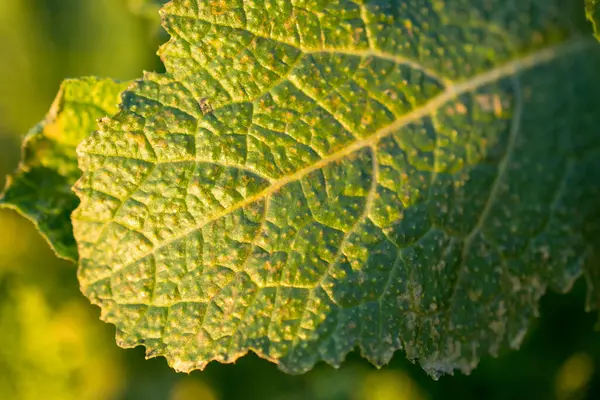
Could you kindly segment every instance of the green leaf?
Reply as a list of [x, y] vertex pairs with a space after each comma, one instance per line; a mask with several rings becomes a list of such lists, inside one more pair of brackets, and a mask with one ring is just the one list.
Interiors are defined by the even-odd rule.
[[337, 366], [354, 346], [377, 367], [387, 363], [398, 348], [434, 375], [459, 369], [468, 373], [483, 355], [497, 353], [502, 346], [518, 347], [547, 287], [566, 291], [582, 272], [592, 234], [600, 224], [591, 218], [597, 208], [600, 180], [597, 94], [600, 90], [600, 47], [584, 32], [580, 5], [561, 0], [479, 1], [213, 1], [173, 0], [162, 9], [164, 25], [173, 38], [160, 51], [168, 73], [147, 75], [124, 93], [121, 110], [77, 149], [83, 174], [75, 189], [82, 202], [72, 217], [80, 254], [79, 277], [83, 293], [102, 309], [102, 319], [116, 325], [119, 346], [146, 345], [148, 357], [163, 355], [177, 371], [200, 369], [212, 360], [229, 363], [250, 350], [279, 364], [285, 372], [302, 373], [321, 360]]
[[0, 196], [0, 207], [12, 208], [32, 221], [59, 257], [75, 261], [78, 257], [70, 216], [79, 203], [77, 197], [70, 189], [81, 175], [77, 165], [76, 146], [96, 129], [96, 119], [116, 113], [120, 94], [128, 85], [107, 79], [83, 78], [64, 81], [54, 102], [46, 118], [32, 129], [24, 140], [21, 163], [13, 176], [9, 177], [4, 191]]
[[585, 0], [585, 5], [586, 15], [588, 19], [592, 24], [594, 29], [594, 33], [597, 38], [600, 39], [599, 24], [600, 26], [600, 1], [596, 0]]

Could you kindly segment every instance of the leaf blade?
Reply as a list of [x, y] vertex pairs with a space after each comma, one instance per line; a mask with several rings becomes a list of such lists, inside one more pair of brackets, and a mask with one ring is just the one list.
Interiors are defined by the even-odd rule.
[[[566, 180], [570, 193], [576, 193], [582, 179], [589, 184], [579, 165], [566, 168], [567, 155], [577, 154], [594, 177], [599, 172], [580, 151], [581, 146], [598, 150], [588, 125], [572, 138], [549, 128], [550, 139], [545, 140], [540, 128], [554, 110], [568, 131], [576, 127], [574, 113], [596, 122], [588, 106], [580, 104], [581, 84], [564, 83], [565, 71], [583, 57], [598, 58], [592, 43], [568, 32], [564, 11], [548, 3], [529, 2], [503, 16], [478, 14], [478, 24], [464, 27], [460, 6], [428, 4], [432, 13], [445, 13], [452, 24], [417, 27], [410, 5], [399, 11], [393, 2], [312, 4], [322, 26], [310, 25], [310, 14], [287, 3], [278, 10], [257, 10], [173, 1], [163, 10], [165, 25], [174, 38], [161, 50], [168, 74], [148, 74], [124, 95], [123, 109], [78, 149], [84, 176], [76, 186], [82, 203], [73, 219], [82, 257], [79, 273], [83, 292], [103, 309], [103, 318], [117, 326], [119, 344], [128, 347], [145, 342], [150, 355], [164, 355], [177, 370], [201, 369], [211, 360], [231, 362], [251, 349], [289, 372], [305, 372], [321, 359], [337, 366], [355, 345], [376, 365], [383, 365], [401, 347], [433, 375], [458, 369], [469, 372], [483, 354], [495, 353], [505, 341], [516, 347], [537, 307], [537, 301], [548, 286], [566, 289], [581, 272], [577, 259], [586, 243], [579, 233], [581, 218], [564, 219], [584, 203], [586, 196], [564, 197], [561, 187]], [[423, 49], [442, 43], [451, 48], [454, 31], [484, 40], [453, 51], [451, 61], [439, 53], [416, 50], [406, 36], [419, 35]], [[571, 106], [562, 99], [549, 106], [540, 101], [562, 91], [578, 93]], [[283, 25], [266, 30], [269, 13]], [[536, 22], [515, 26], [508, 22], [528, 17]], [[576, 69], [596, 85], [588, 66]], [[98, 191], [97, 178], [105, 182], [124, 182], [123, 187], [104, 184]], [[560, 230], [570, 233], [569, 241], [557, 242]], [[542, 14], [539, 20], [527, 10], [530, 5]], [[568, 146], [561, 150], [555, 145], [566, 140]], [[551, 174], [561, 175], [558, 187]], [[519, 165], [528, 166], [519, 177]]]

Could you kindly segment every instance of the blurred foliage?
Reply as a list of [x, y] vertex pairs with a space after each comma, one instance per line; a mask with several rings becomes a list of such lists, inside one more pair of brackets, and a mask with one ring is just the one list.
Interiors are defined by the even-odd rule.
[[[444, 377], [435, 383], [399, 352], [389, 365], [378, 372], [357, 354], [352, 354], [339, 371], [323, 364], [303, 376], [284, 375], [276, 366], [249, 354], [234, 365], [210, 364], [204, 372], [180, 375], [171, 370], [163, 359], [144, 360], [143, 349], [121, 350], [114, 343], [114, 329], [98, 320], [99, 312], [79, 293], [74, 265], [57, 259], [29, 222], [12, 211], [0, 211], [0, 398], [7, 399], [196, 400], [256, 399], [263, 400], [366, 400], [483, 399], [544, 399], [575, 400], [600, 398], [600, 335], [592, 330], [596, 317], [583, 311], [585, 288], [581, 281], [569, 295], [548, 294], [542, 301], [541, 316], [526, 338], [521, 351], [502, 353], [498, 359], [486, 358], [471, 376]], [[138, 77], [143, 70], [162, 70], [155, 53], [158, 43], [165, 40], [155, 16], [156, 7], [143, 0], [0, 0], [0, 134], [0, 185], [4, 185], [4, 176], [17, 166], [21, 136], [43, 117], [63, 78], [89, 75], [108, 76], [123, 80]]]
[[125, 0], [127, 3], [130, 11], [135, 14], [147, 17], [148, 18], [155, 19], [159, 18], [158, 11], [163, 4], [167, 3], [168, 0]]

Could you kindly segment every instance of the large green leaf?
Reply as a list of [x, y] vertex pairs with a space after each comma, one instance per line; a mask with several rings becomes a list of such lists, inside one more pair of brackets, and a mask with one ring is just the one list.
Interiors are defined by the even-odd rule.
[[121, 110], [78, 148], [83, 176], [75, 187], [82, 203], [73, 216], [80, 257], [79, 277], [83, 292], [102, 309], [102, 318], [116, 325], [118, 343], [126, 348], [145, 343], [149, 356], [164, 355], [175, 369], [188, 372], [212, 361], [231, 362], [251, 349], [292, 374], [308, 370], [320, 359], [337, 366], [355, 345], [378, 367], [386, 363], [398, 348], [432, 374], [472, 369], [483, 354], [496, 354], [502, 345], [518, 347], [547, 287], [566, 291], [581, 273], [598, 220], [594, 220], [600, 182], [600, 116], [595, 98], [600, 91], [600, 48], [586, 33], [580, 4], [565, 0], [364, 1], [248, 0], [214, 1], [174, 0], [163, 8], [164, 25], [173, 37], [161, 50], [167, 74], [147, 74], [124, 94]]
[[56, 99], [46, 118], [29, 132], [24, 141], [21, 162], [18, 169], [13, 176], [9, 177], [5, 190], [0, 196], [0, 207], [13, 208], [33, 222], [59, 256], [73, 261], [77, 261], [77, 251], [70, 216], [79, 203], [71, 188], [81, 175], [77, 165], [76, 146], [96, 129], [96, 120], [116, 112], [120, 93], [126, 88], [126, 84], [116, 82], [110, 79], [82, 78], [63, 81]]

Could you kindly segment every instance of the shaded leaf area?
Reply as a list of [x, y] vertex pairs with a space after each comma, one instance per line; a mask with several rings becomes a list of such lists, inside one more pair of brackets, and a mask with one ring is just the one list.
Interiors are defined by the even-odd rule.
[[46, 118], [28, 133], [23, 144], [22, 159], [17, 171], [8, 178], [5, 190], [0, 196], [0, 207], [13, 208], [33, 222], [59, 256], [74, 261], [78, 259], [70, 215], [79, 203], [71, 188], [82, 173], [77, 167], [76, 146], [96, 129], [97, 119], [116, 113], [120, 93], [126, 88], [126, 84], [107, 79], [81, 78], [82, 79], [67, 80], [62, 84], [56, 99]]
[[594, 99], [600, 88], [600, 49], [587, 35], [580, 4], [560, 0], [490, 1], [347, 1], [296, 3], [287, 1], [202, 2], [174, 0], [162, 9], [164, 25], [173, 38], [160, 51], [168, 73], [146, 75], [125, 93], [120, 111], [77, 149], [83, 174], [75, 189], [82, 202], [72, 217], [80, 254], [79, 279], [84, 293], [102, 308], [102, 319], [117, 325], [117, 342], [125, 348], [145, 344], [149, 356], [164, 355], [176, 370], [202, 369], [212, 360], [231, 362], [251, 350], [291, 373], [305, 372], [321, 359], [337, 367], [355, 346], [376, 366], [384, 365], [398, 348], [434, 376], [459, 370], [469, 373], [483, 356], [519, 346], [548, 286], [566, 292], [583, 271], [597, 227], [600, 136], [596, 134], [600, 119]]

